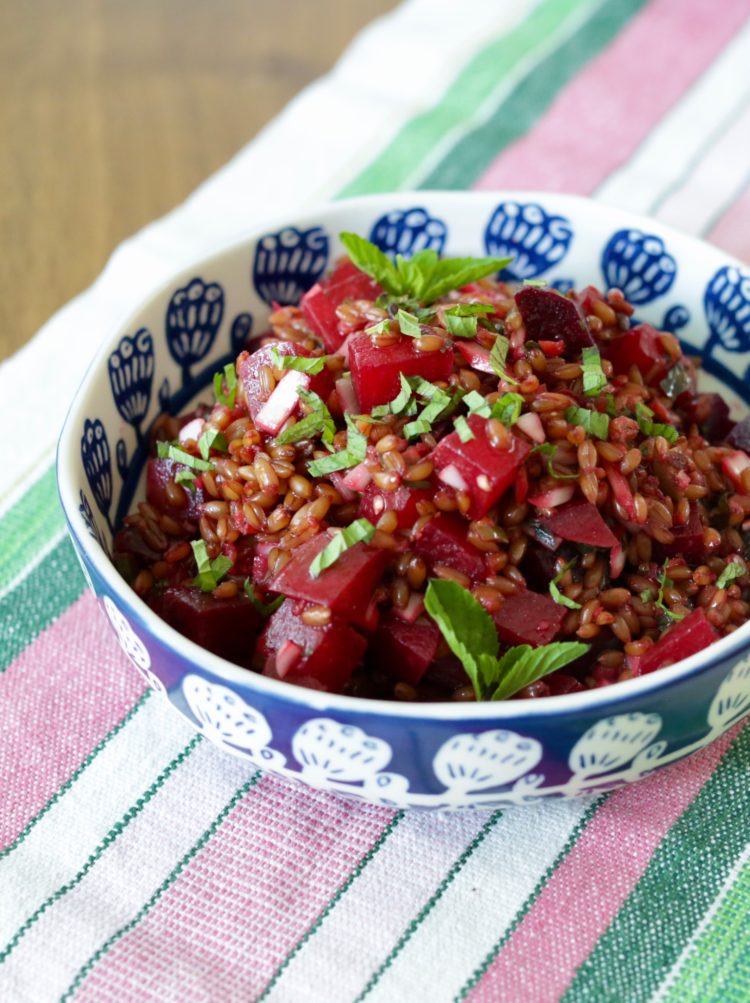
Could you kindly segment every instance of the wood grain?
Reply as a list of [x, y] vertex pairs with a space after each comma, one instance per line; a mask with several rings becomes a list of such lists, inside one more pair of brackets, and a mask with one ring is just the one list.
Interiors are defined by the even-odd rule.
[[183, 200], [193, 188], [231, 157], [305, 85], [328, 70], [359, 28], [396, 5], [392, 0], [128, 0], [6, 0], [0, 6], [0, 245], [0, 359], [26, 342], [53, 311], [95, 279], [114, 247], [124, 238]]

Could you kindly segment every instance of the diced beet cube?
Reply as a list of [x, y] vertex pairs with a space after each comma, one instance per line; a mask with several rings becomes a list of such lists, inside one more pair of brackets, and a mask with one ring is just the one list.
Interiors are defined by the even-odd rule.
[[458, 516], [443, 513], [439, 513], [428, 521], [421, 530], [418, 537], [412, 541], [411, 549], [432, 567], [438, 564], [445, 565], [468, 576], [472, 581], [484, 579], [485, 575], [485, 563], [483, 554], [470, 544], [467, 538], [468, 524]]
[[560, 695], [568, 693], [582, 691], [584, 688], [583, 684], [576, 678], [561, 671], [558, 671], [546, 676], [544, 681], [546, 682], [551, 695]]
[[493, 615], [499, 637], [502, 643], [508, 645], [528, 644], [534, 647], [550, 643], [558, 634], [562, 626], [567, 610], [547, 595], [526, 590], [506, 597], [501, 606]]
[[300, 308], [309, 326], [323, 341], [328, 353], [337, 351], [347, 333], [340, 330], [336, 311], [339, 305], [347, 300], [365, 299], [374, 301], [382, 291], [381, 287], [372, 279], [357, 269], [353, 262], [347, 261], [339, 265], [330, 276], [312, 287], [303, 297], [300, 303]]
[[657, 669], [670, 665], [702, 650], [719, 637], [718, 633], [708, 620], [704, 610], [700, 607], [691, 613], [683, 620], [672, 625], [667, 631], [641, 658], [638, 668], [638, 675], [649, 673]]
[[608, 341], [602, 341], [599, 345], [602, 356], [612, 362], [615, 375], [626, 375], [632, 365], [636, 367], [648, 385], [657, 386], [675, 362], [662, 345], [660, 332], [650, 325], [643, 323]]
[[399, 618], [391, 611], [384, 618], [372, 638], [370, 648], [378, 668], [393, 678], [415, 685], [419, 683], [435, 657], [441, 637], [439, 629], [433, 622], [422, 619], [414, 623], [408, 623]]
[[576, 550], [569, 544], [564, 543], [555, 551], [548, 549], [546, 545], [536, 545], [528, 546], [520, 567], [526, 581], [532, 590], [544, 593], [548, 591], [550, 581], [556, 576], [556, 561], [560, 558], [566, 563], [576, 556]]
[[[266, 403], [268, 399], [262, 389], [259, 375], [260, 367], [265, 366], [273, 368], [273, 353], [283, 356], [288, 355], [310, 357], [312, 353], [303, 346], [296, 343], [280, 341], [272, 345], [266, 345], [253, 353], [242, 352], [237, 359], [237, 373], [250, 415], [254, 420]], [[318, 394], [325, 402], [333, 389], [334, 380], [330, 371], [325, 367], [319, 374], [311, 375], [305, 374], [306, 387]], [[296, 372], [290, 369], [289, 373]]]
[[223, 658], [243, 664], [248, 664], [252, 657], [257, 636], [262, 626], [262, 617], [242, 591], [233, 599], [215, 599], [212, 594], [188, 585], [168, 586], [154, 601], [154, 608], [164, 620], [189, 639]]
[[736, 449], [748, 452], [750, 451], [750, 414], [737, 423], [727, 437], [727, 443]]
[[552, 511], [550, 515], [539, 519], [539, 522], [553, 534], [565, 540], [597, 547], [610, 548], [617, 545], [617, 539], [603, 518], [596, 506], [584, 500], [576, 500]]
[[360, 542], [347, 549], [332, 566], [322, 571], [316, 579], [311, 576], [309, 570], [311, 563], [332, 539], [324, 531], [295, 550], [290, 560], [271, 581], [268, 586], [270, 590], [290, 597], [326, 606], [349, 622], [366, 627], [368, 607], [374, 591], [380, 580], [388, 561], [388, 552]]
[[688, 424], [696, 424], [702, 436], [713, 443], [727, 438], [731, 445], [739, 445], [731, 439], [733, 423], [730, 417], [729, 407], [722, 397], [716, 393], [703, 393], [690, 398], [686, 403], [680, 402], [685, 419]]
[[148, 503], [162, 513], [178, 515], [197, 522], [201, 513], [201, 507], [205, 499], [204, 491], [198, 479], [193, 483], [194, 491], [187, 487], [179, 484], [175, 485], [184, 497], [184, 504], [177, 506], [173, 505], [167, 490], [166, 484], [172, 480], [180, 470], [187, 469], [185, 465], [168, 458], [153, 458], [148, 460], [146, 474], [146, 495]]
[[515, 294], [515, 302], [524, 324], [527, 340], [540, 341], [563, 341], [572, 352], [579, 353], [585, 347], [593, 345], [594, 341], [578, 304], [573, 300], [554, 291], [526, 285]]
[[368, 414], [374, 406], [391, 402], [400, 392], [400, 375], [421, 377], [430, 382], [448, 381], [453, 365], [453, 352], [446, 340], [446, 347], [438, 351], [420, 352], [415, 346], [413, 338], [404, 336], [396, 343], [387, 347], [376, 347], [368, 334], [360, 332], [349, 341], [349, 362], [353, 380], [360, 406]]
[[411, 488], [403, 484], [394, 491], [386, 491], [377, 487], [373, 482], [369, 482], [360, 500], [357, 516], [368, 518], [374, 525], [386, 510], [394, 511], [397, 515], [399, 528], [407, 528], [413, 525], [419, 517], [417, 506], [418, 502], [431, 500], [434, 494], [433, 488]]
[[688, 521], [685, 525], [673, 525], [671, 529], [673, 537], [672, 543], [666, 544], [659, 544], [656, 548], [661, 557], [683, 556], [689, 560], [700, 559], [706, 555], [706, 548], [704, 536], [704, 528], [697, 505], [691, 505]]
[[[467, 420], [475, 438], [465, 443], [461, 442], [457, 432], [452, 432], [440, 441], [432, 455], [439, 477], [446, 482], [468, 492], [471, 497], [470, 518], [475, 519], [483, 517], [514, 482], [517, 472], [530, 452], [530, 446], [516, 436], [512, 436], [510, 449], [495, 449], [486, 435], [487, 419], [472, 414]], [[459, 480], [448, 479], [457, 472]]]
[[[349, 679], [361, 660], [367, 645], [366, 639], [340, 618], [334, 617], [325, 626], [312, 626], [305, 624], [300, 615], [305, 605], [288, 598], [269, 619], [260, 640], [259, 651], [268, 658], [266, 674], [299, 685], [305, 685], [338, 693]], [[297, 657], [283, 659], [280, 666], [275, 657], [289, 644], [298, 646]]]

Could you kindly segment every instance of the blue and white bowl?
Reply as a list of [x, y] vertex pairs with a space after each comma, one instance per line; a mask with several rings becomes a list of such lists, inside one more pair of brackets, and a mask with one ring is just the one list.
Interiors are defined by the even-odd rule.
[[617, 282], [635, 300], [639, 318], [677, 332], [688, 352], [704, 356], [704, 389], [720, 389], [738, 416], [750, 398], [746, 377], [750, 360], [750, 276], [741, 264], [716, 249], [651, 221], [576, 197], [524, 192], [492, 193], [421, 192], [372, 196], [328, 205], [250, 235], [178, 275], [110, 332], [73, 402], [61, 436], [58, 458], [59, 490], [74, 544], [102, 611], [136, 670], [212, 742], [256, 767], [335, 792], [381, 804], [435, 809], [486, 808], [612, 789], [637, 780], [704, 747], [750, 711], [750, 624], [677, 665], [612, 687], [543, 699], [500, 703], [402, 704], [328, 695], [259, 676], [220, 659], [184, 638], [149, 610], [114, 569], [110, 557], [113, 530], [144, 493], [142, 475], [150, 425], [161, 411], [181, 412], [202, 394], [209, 400], [211, 376], [233, 358], [250, 330], [263, 331], [271, 300], [294, 302], [341, 254], [340, 230], [369, 234], [393, 254], [438, 245], [449, 255], [513, 253], [519, 275], [542, 277], [558, 288]]

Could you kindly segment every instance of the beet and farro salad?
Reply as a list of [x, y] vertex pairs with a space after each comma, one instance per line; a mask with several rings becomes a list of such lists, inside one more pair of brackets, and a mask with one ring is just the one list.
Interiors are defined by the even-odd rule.
[[361, 236], [341, 234], [348, 255], [295, 306], [280, 306], [270, 315], [269, 330], [214, 379], [214, 403], [156, 421], [143, 501], [115, 536], [115, 562], [138, 594], [165, 620], [196, 643], [247, 668], [298, 685], [360, 696], [413, 701], [506, 699], [564, 694], [643, 675], [691, 655], [745, 622], [749, 617], [750, 418], [735, 425], [721, 396], [696, 392], [696, 361], [683, 355], [676, 337], [636, 320], [619, 289], [560, 292], [539, 282], [504, 282], [496, 277], [508, 261], [489, 258], [440, 259], [429, 249], [394, 262]]

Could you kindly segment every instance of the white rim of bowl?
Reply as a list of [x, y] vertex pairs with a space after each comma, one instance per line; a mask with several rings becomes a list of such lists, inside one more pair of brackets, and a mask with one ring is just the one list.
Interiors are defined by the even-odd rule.
[[110, 324], [106, 337], [90, 363], [69, 407], [60, 435], [56, 460], [58, 492], [71, 535], [114, 595], [139, 618], [163, 645], [176, 651], [223, 682], [255, 690], [266, 696], [321, 711], [336, 711], [349, 714], [444, 721], [525, 719], [608, 709], [616, 704], [657, 693], [736, 655], [750, 645], [750, 620], [736, 631], [686, 659], [649, 674], [602, 687], [569, 694], [506, 701], [410, 703], [333, 694], [275, 680], [220, 658], [182, 635], [154, 613], [119, 574], [100, 545], [91, 538], [79, 512], [71, 472], [80, 462], [79, 430], [83, 419], [87, 383], [122, 335], [156, 299], [198, 267], [205, 269], [219, 258], [237, 251], [275, 228], [312, 226], [354, 210], [407, 208], [416, 203], [438, 200], [444, 204], [487, 203], [490, 208], [503, 199], [538, 201], [569, 209], [594, 208], [618, 225], [641, 226], [716, 259], [719, 264], [729, 264], [743, 271], [744, 263], [709, 244], [648, 217], [598, 203], [579, 195], [521, 190], [469, 192], [424, 190], [383, 193], [323, 203], [319, 206], [262, 221], [262, 225], [232, 239], [208, 247], [204, 255], [174, 273], [118, 320]]

